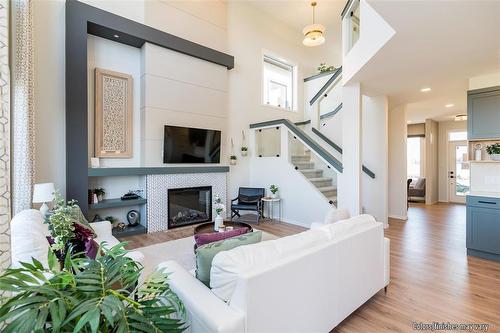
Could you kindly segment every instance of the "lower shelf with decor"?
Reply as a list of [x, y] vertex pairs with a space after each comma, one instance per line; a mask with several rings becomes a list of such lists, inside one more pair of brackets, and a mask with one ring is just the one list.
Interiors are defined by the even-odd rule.
[[117, 238], [125, 237], [142, 234], [146, 234], [147, 233], [147, 229], [145, 226], [141, 225], [136, 225], [138, 226], [127, 226], [123, 229], [115, 228], [113, 228], [112, 233], [113, 236]]

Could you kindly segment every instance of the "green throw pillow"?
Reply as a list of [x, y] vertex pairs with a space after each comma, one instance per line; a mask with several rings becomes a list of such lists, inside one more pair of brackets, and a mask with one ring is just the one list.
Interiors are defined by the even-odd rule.
[[213, 259], [218, 252], [230, 250], [239, 246], [257, 243], [261, 241], [262, 237], [262, 231], [254, 231], [242, 235], [229, 238], [204, 245], [196, 249], [196, 278], [206, 285], [208, 287], [210, 287], [210, 272]]

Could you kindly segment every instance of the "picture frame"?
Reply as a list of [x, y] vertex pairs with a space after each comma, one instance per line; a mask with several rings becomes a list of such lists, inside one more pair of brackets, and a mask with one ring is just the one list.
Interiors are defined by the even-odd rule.
[[95, 78], [94, 143], [94, 153], [97, 158], [131, 158], [133, 155], [133, 126], [132, 122], [133, 112], [133, 77], [129, 74], [117, 72], [99, 68], [95, 68]]

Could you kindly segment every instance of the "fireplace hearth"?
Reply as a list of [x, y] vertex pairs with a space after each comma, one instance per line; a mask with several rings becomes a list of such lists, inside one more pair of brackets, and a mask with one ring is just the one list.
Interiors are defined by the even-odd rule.
[[168, 189], [168, 229], [184, 226], [211, 221], [212, 219], [212, 186], [206, 186], [204, 187], [192, 187], [186, 188]]

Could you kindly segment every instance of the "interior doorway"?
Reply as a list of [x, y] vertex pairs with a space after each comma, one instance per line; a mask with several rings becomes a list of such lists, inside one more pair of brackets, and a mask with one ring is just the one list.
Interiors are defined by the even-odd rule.
[[449, 167], [448, 174], [449, 196], [449, 201], [456, 203], [465, 203], [466, 195], [470, 188], [470, 171], [468, 161], [468, 148], [467, 141], [463, 140], [453, 141], [451, 135], [450, 136], [448, 155], [449, 161], [448, 163]]

